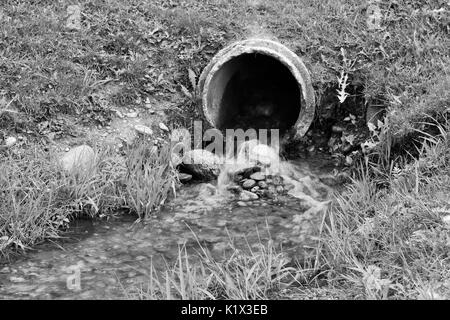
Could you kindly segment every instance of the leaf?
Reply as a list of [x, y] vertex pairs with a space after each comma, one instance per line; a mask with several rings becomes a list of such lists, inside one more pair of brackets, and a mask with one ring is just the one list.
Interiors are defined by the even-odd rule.
[[182, 85], [180, 85], [181, 87], [181, 89], [184, 95], [185, 95], [189, 98], [192, 99], [192, 95], [187, 88]]
[[377, 128], [377, 126], [370, 122], [367, 124], [370, 132], [375, 132]]
[[377, 125], [379, 129], [380, 127], [380, 129], [384, 127], [384, 123], [382, 121], [378, 120], [377, 121]]
[[345, 136], [346, 141], [350, 143], [352, 145], [353, 145], [355, 138], [355, 136], [351, 134], [347, 136]]
[[192, 87], [195, 91], [196, 85], [196, 75], [194, 71], [192, 69], [188, 69], [189, 79]]

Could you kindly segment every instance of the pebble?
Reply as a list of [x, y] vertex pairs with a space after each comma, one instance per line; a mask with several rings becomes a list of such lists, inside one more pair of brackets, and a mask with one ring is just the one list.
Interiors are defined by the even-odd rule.
[[258, 185], [261, 189], [266, 189], [268, 186], [266, 181], [260, 181], [259, 180]]
[[240, 195], [240, 196], [239, 200], [244, 201], [248, 201], [255, 200], [259, 199], [258, 195], [249, 191], [243, 190]]
[[258, 186], [254, 186], [256, 187], [253, 187], [250, 191], [254, 193], [257, 193], [255, 192], [259, 191], [260, 188]]
[[120, 111], [116, 110], [115, 111], [116, 113], [119, 118], [123, 119], [124, 117], [124, 116]]
[[251, 173], [250, 178], [254, 180], [259, 181], [265, 180], [266, 176], [262, 173], [261, 172], [257, 172], [252, 174]]
[[130, 112], [125, 115], [129, 118], [136, 118], [138, 117], [138, 113], [136, 112]]
[[136, 131], [142, 134], [147, 135], [153, 135], [153, 130], [150, 128], [144, 125], [135, 125], [134, 128]]
[[295, 188], [296, 187], [292, 184], [285, 184], [284, 187], [285, 190], [288, 191], [289, 191]]
[[8, 279], [12, 282], [21, 283], [21, 282], [25, 282], [25, 279], [21, 277], [18, 277], [12, 276]]
[[450, 215], [446, 215], [448, 216], [444, 216], [442, 219], [444, 223], [448, 226], [450, 226]]
[[256, 184], [255, 180], [249, 179], [245, 180], [242, 184], [243, 188], [245, 189], [249, 189], [253, 188]]
[[273, 179], [273, 184], [277, 186], [278, 185], [282, 185], [283, 183], [283, 178], [279, 176], [274, 176]]
[[248, 205], [246, 203], [242, 201], [238, 201], [237, 204], [237, 205], [241, 207], [245, 207]]
[[234, 193], [239, 193], [243, 190], [242, 189], [240, 186], [236, 186], [232, 185], [234, 186], [229, 186], [228, 185], [227, 190]]
[[346, 156], [345, 160], [345, 164], [348, 166], [352, 165], [353, 161], [353, 160], [350, 156]]
[[0, 268], [0, 273], [11, 273], [11, 269], [9, 267], [5, 267], [1, 269]]
[[331, 129], [333, 131], [331, 132], [338, 133], [342, 133], [344, 130], [344, 128], [340, 126], [336, 125], [333, 125]]
[[67, 8], [67, 15], [68, 17], [66, 21], [66, 28], [70, 30], [79, 31], [82, 29], [81, 22], [81, 7], [78, 5], [69, 5]]
[[276, 187], [277, 194], [278, 193], [283, 193], [285, 189], [284, 190], [283, 186], [280, 185]]
[[5, 143], [6, 147], [10, 147], [14, 146], [17, 142], [17, 139], [14, 137], [9, 137], [5, 139]]
[[251, 174], [252, 174], [261, 170], [261, 168], [257, 166], [251, 166], [253, 167], [249, 167], [238, 170], [234, 173], [235, 176], [239, 176], [247, 178], [249, 178]]

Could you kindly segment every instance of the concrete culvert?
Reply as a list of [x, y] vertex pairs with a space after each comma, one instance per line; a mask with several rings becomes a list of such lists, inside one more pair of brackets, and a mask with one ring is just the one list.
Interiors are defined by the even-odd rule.
[[255, 129], [280, 129], [281, 134], [293, 133], [296, 139], [303, 136], [308, 129], [314, 117], [315, 101], [309, 73], [300, 58], [282, 44], [271, 40], [263, 39], [251, 39], [237, 42], [220, 51], [211, 61], [200, 76], [198, 89], [201, 96], [204, 116], [211, 125], [221, 130], [230, 128]]

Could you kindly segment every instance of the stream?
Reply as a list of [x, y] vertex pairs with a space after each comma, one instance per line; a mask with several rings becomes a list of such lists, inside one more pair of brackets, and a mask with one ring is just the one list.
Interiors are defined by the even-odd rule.
[[[308, 210], [312, 208], [303, 199], [290, 196], [278, 199], [248, 201], [244, 204], [226, 198], [217, 193], [213, 184], [193, 183], [182, 187], [175, 198], [170, 201], [164, 210], [142, 223], [134, 223], [137, 217], [123, 216], [116, 219], [102, 220], [76, 220], [61, 239], [44, 242], [25, 254], [8, 261], [0, 262], [0, 299], [125, 299], [124, 288], [143, 283], [148, 277], [151, 263], [157, 269], [163, 270], [166, 264], [172, 264], [177, 257], [179, 248], [184, 245], [188, 251], [194, 253], [200, 246], [209, 249], [214, 257], [222, 257], [232, 241], [236, 248], [254, 247], [271, 239], [276, 247], [297, 258], [313, 250], [323, 216], [324, 210]], [[314, 189], [309, 192], [317, 201], [324, 201], [330, 198], [333, 188], [320, 181], [320, 177], [329, 176], [333, 168], [328, 159], [310, 159], [290, 162], [300, 176], [305, 177], [311, 182]], [[79, 271], [80, 286], [77, 291], [71, 287], [68, 280], [75, 271]]]

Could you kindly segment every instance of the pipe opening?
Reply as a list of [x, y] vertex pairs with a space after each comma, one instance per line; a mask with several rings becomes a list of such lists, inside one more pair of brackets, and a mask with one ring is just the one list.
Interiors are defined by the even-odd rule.
[[271, 56], [259, 53], [245, 53], [231, 59], [219, 69], [211, 80], [210, 87], [207, 98], [210, 106], [215, 106], [215, 121], [217, 128], [222, 130], [227, 128], [258, 129], [280, 129], [281, 135], [295, 124], [299, 116], [301, 105], [301, 90], [299, 84], [288, 68], [279, 60]]

